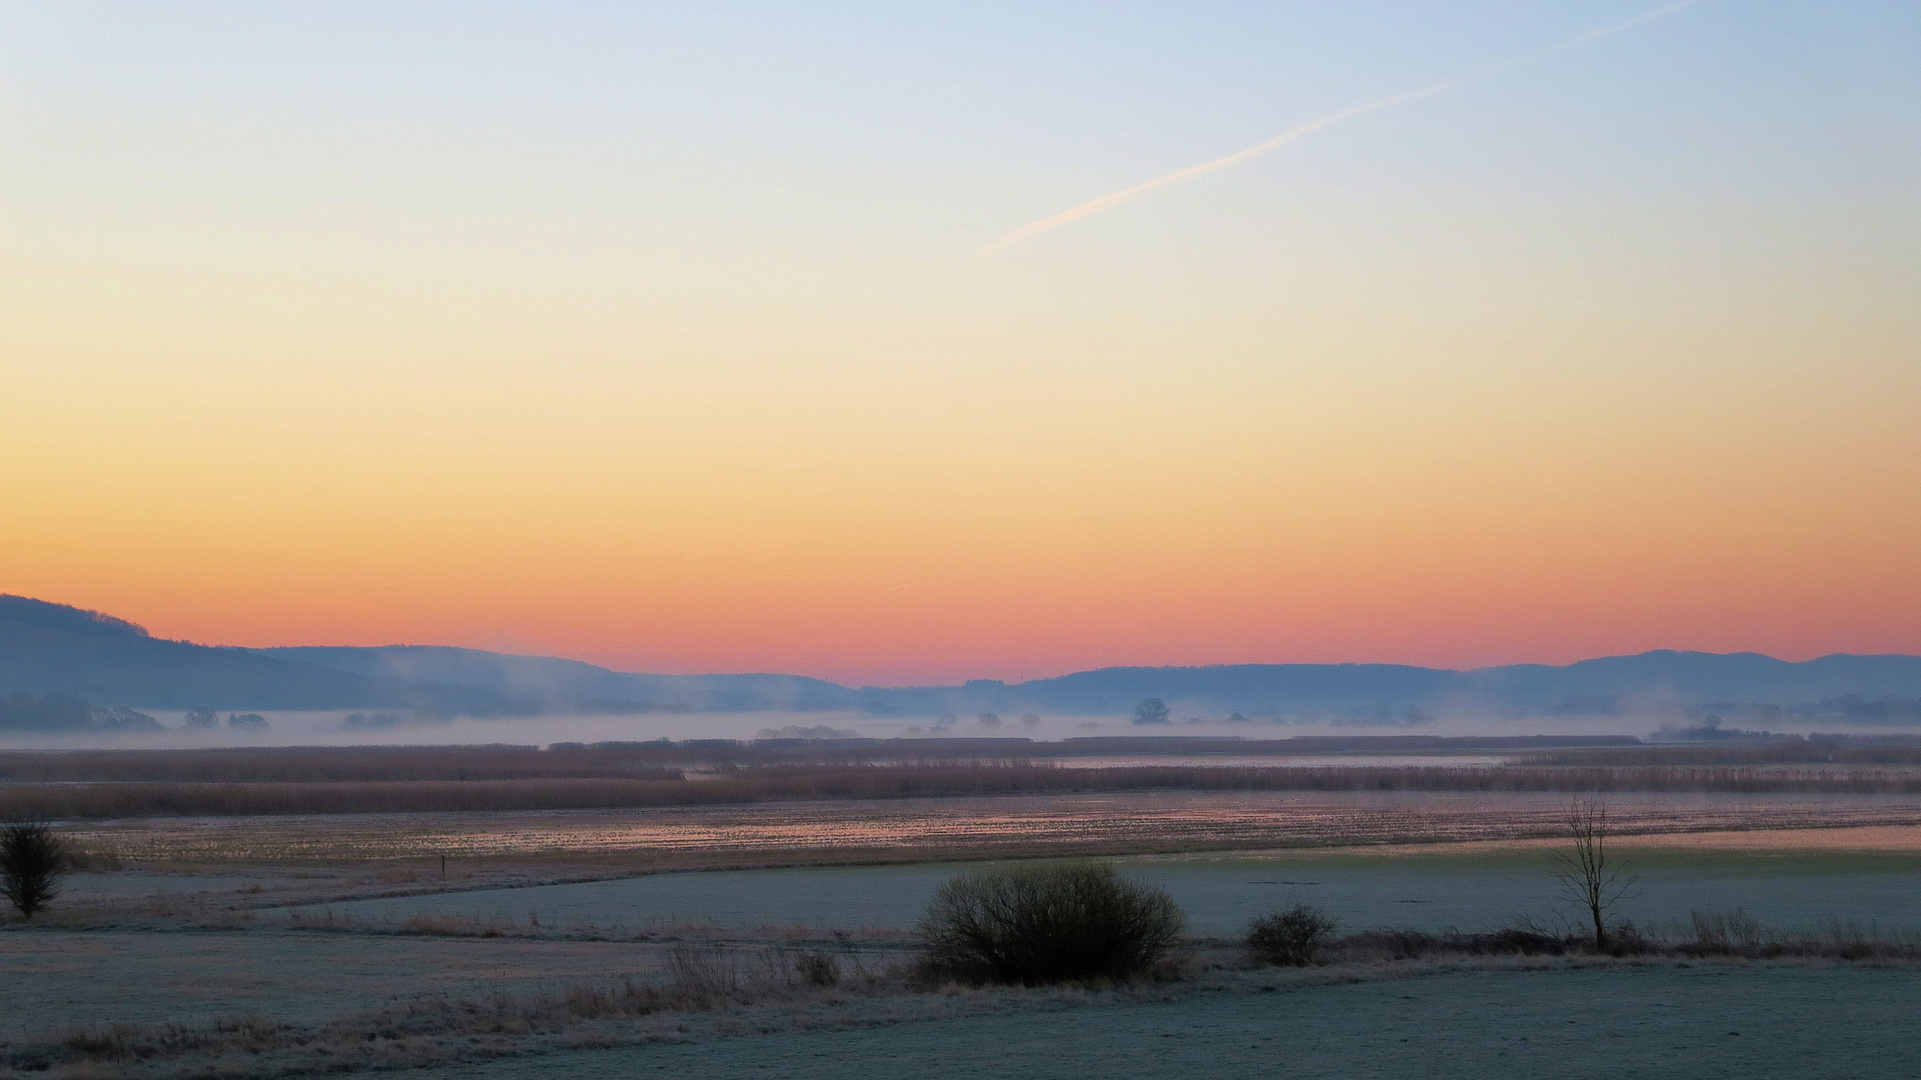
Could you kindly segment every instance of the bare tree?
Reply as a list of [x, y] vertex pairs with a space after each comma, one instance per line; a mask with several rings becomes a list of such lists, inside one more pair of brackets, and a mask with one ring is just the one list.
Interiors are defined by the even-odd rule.
[[27, 920], [59, 894], [58, 882], [65, 870], [66, 852], [61, 840], [42, 821], [15, 822], [0, 830], [0, 892]]
[[1574, 800], [1566, 808], [1565, 824], [1571, 843], [1571, 848], [1555, 853], [1560, 867], [1554, 874], [1565, 900], [1585, 913], [1592, 921], [1597, 952], [1607, 949], [1607, 917], [1633, 884], [1633, 880], [1625, 878], [1619, 860], [1611, 860], [1606, 846], [1612, 831], [1609, 808], [1605, 800], [1590, 802]]

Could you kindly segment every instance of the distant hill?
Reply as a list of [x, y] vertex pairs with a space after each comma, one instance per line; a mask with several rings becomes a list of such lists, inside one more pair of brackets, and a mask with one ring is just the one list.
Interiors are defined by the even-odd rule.
[[1221, 713], [1235, 711], [1251, 716], [1332, 720], [1360, 724], [1411, 724], [1446, 715], [1509, 717], [1690, 715], [1717, 709], [1729, 715], [1766, 717], [1799, 709], [1839, 713], [1845, 699], [1899, 700], [1921, 695], [1921, 657], [1834, 655], [1803, 662], [1788, 662], [1753, 653], [1719, 654], [1662, 650], [1631, 656], [1599, 658], [1563, 666], [1513, 665], [1460, 671], [1395, 665], [1246, 665], [1106, 668], [1016, 684], [973, 682], [959, 688], [929, 688], [955, 709], [1036, 707], [1097, 713], [1124, 713], [1143, 697], [1162, 697], [1175, 712]]
[[1479, 695], [1533, 708], [1553, 708], [1565, 699], [1616, 698], [1620, 701], [1767, 702], [1785, 706], [1847, 696], [1883, 697], [1921, 695], [1921, 656], [1834, 654], [1803, 662], [1789, 662], [1754, 653], [1720, 654], [1659, 650], [1635, 655], [1584, 660], [1566, 666], [1522, 665], [1484, 668], [1462, 673], [1458, 689], [1472, 698]]
[[1921, 724], [1921, 657], [1836, 655], [1792, 663], [1761, 655], [1660, 651], [1560, 665], [1512, 665], [1463, 671], [1379, 664], [1304, 664], [1105, 668], [1018, 683], [978, 680], [955, 686], [854, 688], [807, 677], [777, 674], [667, 675], [618, 672], [578, 661], [439, 646], [306, 646], [248, 650], [157, 639], [132, 623], [97, 613], [21, 597], [0, 596], [0, 694], [69, 694], [101, 708], [328, 709], [399, 708], [483, 715], [565, 712], [846, 710], [886, 716], [974, 718], [982, 712], [1126, 716], [1144, 697], [1162, 698], [1176, 721], [1191, 717], [1295, 720], [1361, 726], [1412, 726], [1449, 716], [1489, 719], [1615, 716], [1659, 720], [1714, 714], [1761, 729], [1792, 714], [1885, 724]]
[[482, 709], [499, 705], [498, 696], [468, 687], [415, 685], [360, 675], [327, 666], [260, 655], [244, 649], [206, 646], [156, 638], [135, 624], [95, 612], [17, 596], [0, 596], [0, 694], [65, 694], [101, 707], [249, 709], [302, 709], [430, 706], [454, 709]]
[[[1228, 714], [1370, 726], [1414, 726], [1448, 715], [1509, 718], [1589, 716], [1686, 717], [1717, 709], [1732, 718], [1779, 717], [1789, 711], [1854, 698], [1881, 702], [1921, 696], [1921, 657], [1836, 655], [1796, 664], [1755, 654], [1717, 654], [1665, 651], [1585, 661], [1566, 666], [1518, 665], [1461, 671], [1400, 665], [1245, 665], [1105, 668], [1019, 683], [977, 680], [956, 686], [850, 688], [821, 680], [785, 675], [654, 675], [623, 673], [575, 661], [429, 646], [297, 647], [262, 651], [380, 678], [460, 684], [541, 703], [550, 710], [596, 707], [777, 711], [854, 710], [878, 715], [971, 718], [983, 712], [1126, 716], [1146, 696], [1164, 699], [1178, 720], [1193, 713], [1218, 719]], [[1893, 723], [1912, 712], [1854, 709], [1850, 719], [1885, 715]]]
[[[1186, 709], [1268, 715], [1345, 715], [1393, 722], [1406, 720], [1406, 711], [1430, 702], [1458, 676], [1457, 672], [1402, 665], [1355, 664], [1229, 665], [1194, 667], [1123, 667], [1099, 669], [1011, 685], [1005, 691], [1012, 702], [1061, 711], [1128, 713], [1144, 697], [1156, 697]], [[976, 681], [966, 685], [979, 693], [993, 685]]]
[[262, 655], [326, 666], [368, 677], [471, 686], [551, 710], [573, 710], [597, 706], [616, 712], [649, 709], [700, 711], [802, 711], [859, 707], [859, 693], [846, 687], [813, 678], [777, 674], [655, 675], [617, 672], [582, 662], [558, 658], [522, 656], [443, 646], [391, 646], [369, 647], [304, 646], [256, 650]]

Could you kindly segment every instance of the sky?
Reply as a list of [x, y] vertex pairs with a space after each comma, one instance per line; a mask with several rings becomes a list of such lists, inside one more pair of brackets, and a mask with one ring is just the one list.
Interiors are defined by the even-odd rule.
[[[1921, 651], [1921, 7], [1901, 2], [1562, 2], [777, 4], [511, 3], [0, 3], [0, 590], [101, 609], [171, 637], [233, 645], [436, 643], [569, 656], [632, 671], [786, 671], [869, 685], [1028, 678], [1105, 665], [1373, 661], [1460, 667], [1676, 648], [1781, 655]], [[1306, 127], [1280, 146], [1110, 204], [1097, 201]]]

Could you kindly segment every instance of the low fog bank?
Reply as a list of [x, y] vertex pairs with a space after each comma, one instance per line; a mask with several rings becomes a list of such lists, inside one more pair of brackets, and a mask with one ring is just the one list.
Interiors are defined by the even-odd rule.
[[[1306, 736], [1629, 736], [1643, 739], [1700, 742], [1752, 739], [1762, 729], [1741, 727], [1716, 714], [1690, 717], [1663, 710], [1638, 715], [1501, 718], [1470, 714], [1423, 716], [1416, 722], [1366, 723], [1343, 717], [1312, 719], [1239, 718], [1172, 708], [1164, 721], [1142, 723], [1133, 716], [954, 714], [909, 718], [880, 718], [856, 712], [663, 712], [478, 718], [412, 714], [399, 710], [268, 711], [209, 715], [206, 711], [147, 710], [154, 725], [78, 731], [0, 731], [0, 747], [15, 749], [144, 749], [258, 746], [458, 745], [677, 740], [992, 738], [1046, 741], [1095, 737], [1195, 737], [1267, 740]], [[1764, 730], [1781, 736], [1826, 733], [1859, 735], [1920, 734], [1914, 727], [1847, 723], [1830, 718], [1781, 718]]]

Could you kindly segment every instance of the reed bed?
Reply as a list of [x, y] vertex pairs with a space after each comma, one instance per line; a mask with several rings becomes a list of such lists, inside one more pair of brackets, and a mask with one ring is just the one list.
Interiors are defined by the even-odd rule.
[[649, 808], [791, 801], [1150, 791], [1323, 791], [1822, 794], [1921, 795], [1921, 773], [1892, 769], [1838, 769], [1785, 773], [1764, 768], [1703, 767], [1265, 767], [1223, 768], [1162, 766], [1068, 769], [1044, 761], [783, 767], [735, 771], [707, 779], [570, 779], [362, 782], [0, 784], [0, 818], [84, 819], [422, 812]]
[[1517, 752], [1573, 746], [1630, 745], [1636, 740], [1614, 737], [1562, 737], [1305, 736], [1278, 740], [1135, 736], [1111, 736], [1038, 742], [1023, 738], [958, 738], [803, 740], [557, 743], [550, 746], [488, 745], [122, 749], [0, 753], [0, 781], [225, 783], [568, 779], [663, 779], [684, 768], [707, 771], [768, 767], [1027, 761], [1124, 754], [1267, 756], [1352, 753], [1395, 754]]
[[1595, 767], [1713, 767], [1785, 765], [1888, 766], [1921, 766], [1921, 742], [1875, 741], [1814, 736], [1809, 739], [1755, 744], [1571, 748], [1531, 751], [1517, 755], [1510, 763], [1531, 766]]
[[[52, 783], [79, 782], [270, 783], [527, 780], [532, 779], [666, 779], [680, 776], [676, 761], [660, 750], [669, 743], [644, 744], [560, 745], [547, 749], [534, 746], [500, 745], [205, 748], [195, 749], [83, 750], [59, 752], [0, 752], [0, 781]], [[700, 753], [689, 753], [686, 759], [698, 762]]]

